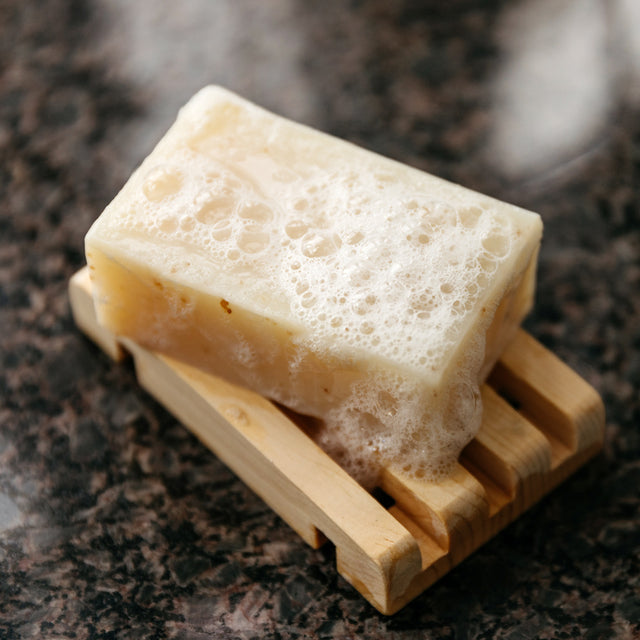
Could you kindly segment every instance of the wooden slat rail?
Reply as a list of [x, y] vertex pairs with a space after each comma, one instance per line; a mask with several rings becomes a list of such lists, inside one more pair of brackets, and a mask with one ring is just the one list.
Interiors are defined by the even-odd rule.
[[139, 382], [276, 511], [310, 546], [319, 547], [327, 538], [335, 545], [338, 571], [380, 611], [390, 615], [405, 605], [543, 496], [601, 448], [604, 430], [604, 410], [597, 392], [524, 331], [520, 331], [483, 387], [484, 416], [480, 432], [463, 452], [454, 473], [443, 482], [434, 483], [407, 476], [397, 469], [384, 470], [380, 487], [395, 503], [387, 510], [326, 455], [282, 410], [261, 396], [169, 358], [143, 349], [127, 339], [118, 339], [98, 325], [94, 311], [87, 267], [71, 278], [70, 299], [74, 318], [79, 327], [116, 361], [131, 354]]

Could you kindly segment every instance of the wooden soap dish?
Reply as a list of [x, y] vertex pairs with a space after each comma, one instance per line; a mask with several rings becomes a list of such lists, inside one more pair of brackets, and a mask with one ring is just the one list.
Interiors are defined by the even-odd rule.
[[604, 407], [596, 391], [522, 329], [494, 369], [482, 391], [484, 406], [483, 426], [475, 439], [466, 447], [452, 476], [442, 483], [419, 481], [391, 468], [384, 471], [380, 488], [394, 504], [388, 509], [353, 480], [274, 404], [262, 397], [172, 359], [144, 349], [129, 340], [115, 337], [98, 325], [94, 312], [88, 268], [83, 268], [70, 281], [70, 297], [73, 314], [78, 326], [116, 361], [131, 354], [140, 384], [167, 408], [297, 532], [311, 547], [318, 548], [327, 538], [335, 545], [338, 571], [381, 613], [394, 613], [426, 589], [572, 473], [601, 448], [604, 434]]

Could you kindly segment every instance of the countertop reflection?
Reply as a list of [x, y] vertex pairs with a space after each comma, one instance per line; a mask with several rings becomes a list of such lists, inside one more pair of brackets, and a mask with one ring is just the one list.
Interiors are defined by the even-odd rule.
[[[187, 0], [176, 4], [124, 0], [5, 2], [0, 4], [0, 357], [0, 637], [5, 638], [380, 638], [632, 638], [640, 636], [640, 398], [640, 20], [637, 0], [553, 0], [420, 2], [411, 0], [307, 3], [301, 0]], [[608, 424], [604, 453], [393, 618], [378, 615], [337, 573], [332, 549], [311, 550], [201, 444], [139, 388], [130, 366], [114, 365], [78, 332], [70, 317], [66, 288], [70, 276], [84, 264], [83, 237], [92, 222], [198, 88], [219, 83], [272, 110], [453, 181], [541, 213], [545, 223], [537, 303], [526, 327], [599, 390], [607, 406]]]

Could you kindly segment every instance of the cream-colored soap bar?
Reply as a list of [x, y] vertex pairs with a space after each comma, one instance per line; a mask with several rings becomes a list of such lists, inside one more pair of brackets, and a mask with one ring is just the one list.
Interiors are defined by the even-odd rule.
[[415, 474], [443, 474], [479, 427], [481, 414], [478, 385], [531, 306], [541, 222], [537, 215], [491, 199], [274, 115], [220, 88], [206, 87], [182, 109], [175, 124], [91, 228], [85, 242], [99, 321], [112, 331], [255, 390], [299, 412], [320, 418], [317, 440], [364, 484], [373, 484], [380, 464], [398, 465]]

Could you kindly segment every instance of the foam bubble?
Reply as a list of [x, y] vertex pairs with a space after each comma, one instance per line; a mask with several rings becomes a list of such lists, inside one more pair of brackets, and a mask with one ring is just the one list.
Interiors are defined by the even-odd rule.
[[143, 185], [143, 191], [148, 200], [156, 202], [163, 199], [179, 191], [182, 183], [182, 177], [180, 172], [169, 167], [163, 166], [156, 166], [147, 175]]
[[254, 254], [264, 251], [269, 245], [270, 239], [269, 234], [264, 232], [260, 227], [253, 226], [245, 229], [240, 233], [237, 242], [238, 248], [243, 252], [249, 254]]

